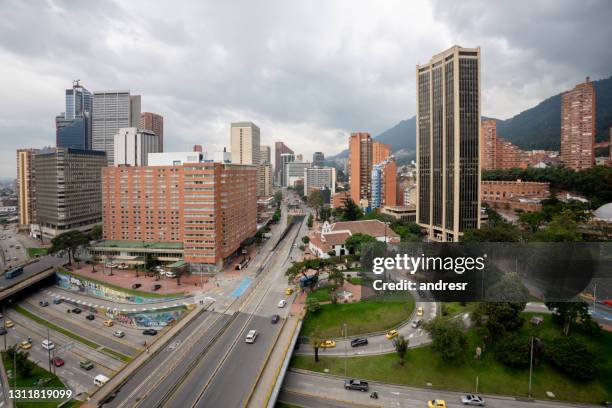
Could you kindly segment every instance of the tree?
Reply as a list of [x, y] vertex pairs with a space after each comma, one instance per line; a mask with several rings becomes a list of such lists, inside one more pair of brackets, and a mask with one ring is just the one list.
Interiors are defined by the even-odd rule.
[[148, 272], [154, 269], [156, 265], [156, 261], [152, 253], [146, 253], [144, 257], [144, 267], [146, 272]]
[[8, 357], [11, 361], [15, 361], [17, 371], [24, 377], [29, 377], [36, 365], [33, 361], [29, 360], [29, 353], [24, 351], [20, 350], [16, 344], [9, 347], [6, 352]]
[[573, 302], [546, 302], [545, 304], [549, 310], [553, 311], [553, 320], [563, 325], [563, 332], [565, 336], [569, 336], [571, 328], [579, 319], [582, 324], [584, 324], [591, 321], [591, 316], [589, 315], [588, 304], [582, 301], [577, 301]]
[[280, 221], [281, 217], [281, 212], [280, 208], [277, 208], [274, 213], [272, 217], [272, 221], [273, 223], [277, 223]]
[[558, 369], [574, 379], [585, 381], [595, 378], [598, 370], [597, 362], [598, 360], [596, 355], [589, 351], [584, 343], [572, 337], [561, 337], [548, 342], [545, 349], [546, 355], [552, 364]]
[[352, 235], [348, 238], [347, 238], [345, 242], [345, 246], [350, 253], [356, 254], [360, 254], [363, 243], [372, 243], [377, 241], [376, 238], [369, 235], [360, 233], [355, 233], [357, 234]]
[[315, 362], [319, 362], [319, 349], [321, 345], [322, 341], [318, 335], [316, 334], [312, 334], [314, 335], [310, 336], [309, 341], [310, 345], [312, 346], [314, 350], [314, 354]]
[[283, 191], [279, 190], [274, 193], [274, 200], [277, 207], [280, 207], [282, 200], [282, 192]]
[[308, 297], [306, 301], [306, 309], [308, 313], [315, 313], [320, 310], [320, 306], [319, 301], [311, 297]]
[[439, 353], [443, 361], [448, 362], [459, 362], [463, 359], [467, 345], [466, 335], [462, 330], [459, 322], [454, 320], [447, 320], [437, 316], [436, 318], [425, 324], [424, 329], [429, 332], [432, 338], [432, 348]]
[[102, 239], [103, 235], [103, 226], [99, 224], [92, 226], [92, 229], [89, 234], [88, 238], [92, 241], [96, 241]]
[[92, 272], [96, 272], [95, 267], [96, 264], [100, 262], [100, 257], [97, 255], [93, 255], [92, 258]]
[[409, 339], [407, 339], [402, 335], [400, 335], [394, 339], [393, 343], [400, 360], [400, 365], [404, 366], [406, 351], [407, 353], [409, 343]]
[[561, 214], [555, 215], [545, 228], [537, 231], [534, 235], [534, 240], [540, 242], [569, 242], [582, 241], [582, 235], [577, 228], [577, 224], [571, 211], [569, 210], [564, 210]]
[[51, 241], [51, 246], [48, 252], [53, 254], [65, 250], [68, 252], [69, 258], [69, 264], [72, 264], [73, 255], [76, 250], [81, 246], [87, 245], [89, 240], [87, 236], [82, 232], [78, 230], [71, 230], [63, 233], [55, 237]]
[[492, 335], [502, 336], [508, 331], [515, 331], [522, 327], [524, 320], [521, 314], [527, 304], [523, 302], [480, 302], [472, 314], [472, 319], [476, 324], [480, 324], [484, 321], [487, 328]]
[[322, 206], [319, 211], [319, 217], [321, 221], [329, 221], [330, 217], [331, 219], [332, 212], [331, 208], [330, 208], [326, 206]]
[[311, 213], [308, 217], [307, 222], [307, 226], [308, 228], [312, 228], [313, 226], [313, 217]]
[[337, 269], [333, 269], [328, 275], [328, 279], [331, 283], [332, 281], [336, 287], [341, 287], [344, 283], [344, 279], [345, 281], [344, 275], [341, 271]]
[[302, 239], [301, 239], [304, 244], [308, 244], [310, 242], [310, 238], [307, 236], [303, 236]]
[[528, 367], [530, 363], [531, 340], [529, 337], [525, 337], [515, 333], [502, 337], [496, 344], [495, 351], [494, 351], [496, 359], [505, 365], [510, 367], [521, 368]]
[[544, 215], [540, 212], [523, 212], [519, 217], [519, 222], [523, 227], [528, 228], [530, 232], [534, 233], [538, 231], [540, 227], [545, 222]]
[[337, 218], [341, 221], [355, 221], [363, 218], [363, 212], [355, 202], [350, 198], [345, 199], [342, 206], [337, 209], [336, 212]]
[[316, 213], [317, 219], [319, 212], [319, 208], [323, 205], [324, 201], [323, 197], [320, 191], [320, 190], [315, 189], [309, 193], [306, 201], [308, 206], [314, 209]]

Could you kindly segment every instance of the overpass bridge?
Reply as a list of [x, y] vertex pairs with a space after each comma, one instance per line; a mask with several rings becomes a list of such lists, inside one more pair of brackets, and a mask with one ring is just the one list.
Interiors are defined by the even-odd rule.
[[21, 292], [46, 280], [53, 276], [57, 268], [66, 264], [67, 262], [66, 258], [53, 256], [45, 256], [40, 258], [36, 261], [23, 266], [24, 272], [12, 279], [7, 279], [4, 274], [0, 278], [0, 303], [10, 301]]

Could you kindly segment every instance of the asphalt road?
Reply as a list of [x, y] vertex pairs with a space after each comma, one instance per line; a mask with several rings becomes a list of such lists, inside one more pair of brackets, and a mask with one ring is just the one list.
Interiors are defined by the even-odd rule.
[[59, 258], [55, 256], [45, 256], [38, 258], [37, 262], [24, 266], [24, 272], [20, 275], [14, 278], [10, 279], [6, 279], [4, 275], [0, 276], [0, 290], [5, 289], [33, 276], [49, 268], [65, 264], [68, 260], [65, 258]]
[[[376, 391], [379, 398], [375, 400], [369, 397], [369, 392], [361, 392], [344, 389], [344, 378], [322, 374], [291, 370], [287, 373], [279, 400], [284, 402], [293, 403], [306, 408], [332, 407], [334, 408], [367, 406], [409, 408], [422, 408], [427, 406], [427, 401], [433, 399], [441, 399], [446, 401], [447, 407], [452, 408], [464, 407], [460, 401], [462, 393], [382, 384], [383, 383], [370, 382], [370, 391]], [[591, 405], [571, 404], [554, 401], [520, 399], [511, 397], [478, 394], [486, 400], [486, 406], [490, 408], [521, 408], [592, 407]]]

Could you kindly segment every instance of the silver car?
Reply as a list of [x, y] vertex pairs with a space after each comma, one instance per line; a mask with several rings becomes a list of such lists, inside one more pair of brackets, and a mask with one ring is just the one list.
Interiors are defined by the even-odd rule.
[[468, 395], [464, 395], [461, 397], [461, 401], [464, 405], [479, 406], [485, 406], [485, 400], [481, 397], [477, 395], [471, 394], [466, 394]]

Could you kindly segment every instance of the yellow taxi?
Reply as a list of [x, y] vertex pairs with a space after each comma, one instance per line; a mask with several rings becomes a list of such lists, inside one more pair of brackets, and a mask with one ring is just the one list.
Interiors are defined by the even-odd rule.
[[113, 326], [114, 324], [113, 320], [109, 320], [111, 319], [107, 320], [106, 320], [103, 322], [104, 326], [109, 327]]
[[423, 316], [424, 312], [424, 310], [422, 306], [421, 306], [417, 308], [417, 316]]
[[445, 408], [447, 407], [445, 401], [443, 400], [434, 400], [436, 399], [428, 401], [428, 408]]
[[398, 336], [398, 331], [396, 329], [392, 329], [394, 330], [390, 330], [386, 335], [386, 338], [388, 339], [392, 339], [397, 336]]
[[286, 295], [291, 295], [293, 293], [293, 289], [290, 287], [286, 289], [285, 292]]
[[30, 349], [32, 346], [32, 345], [29, 341], [25, 340], [21, 342], [19, 346], [21, 349], [26, 350]]
[[320, 347], [323, 348], [332, 348], [336, 346], [336, 342], [333, 340], [326, 340], [322, 342], [321, 341]]
[[10, 320], [6, 320], [5, 322], [5, 326], [6, 328], [10, 328], [14, 327], [14, 323]]

